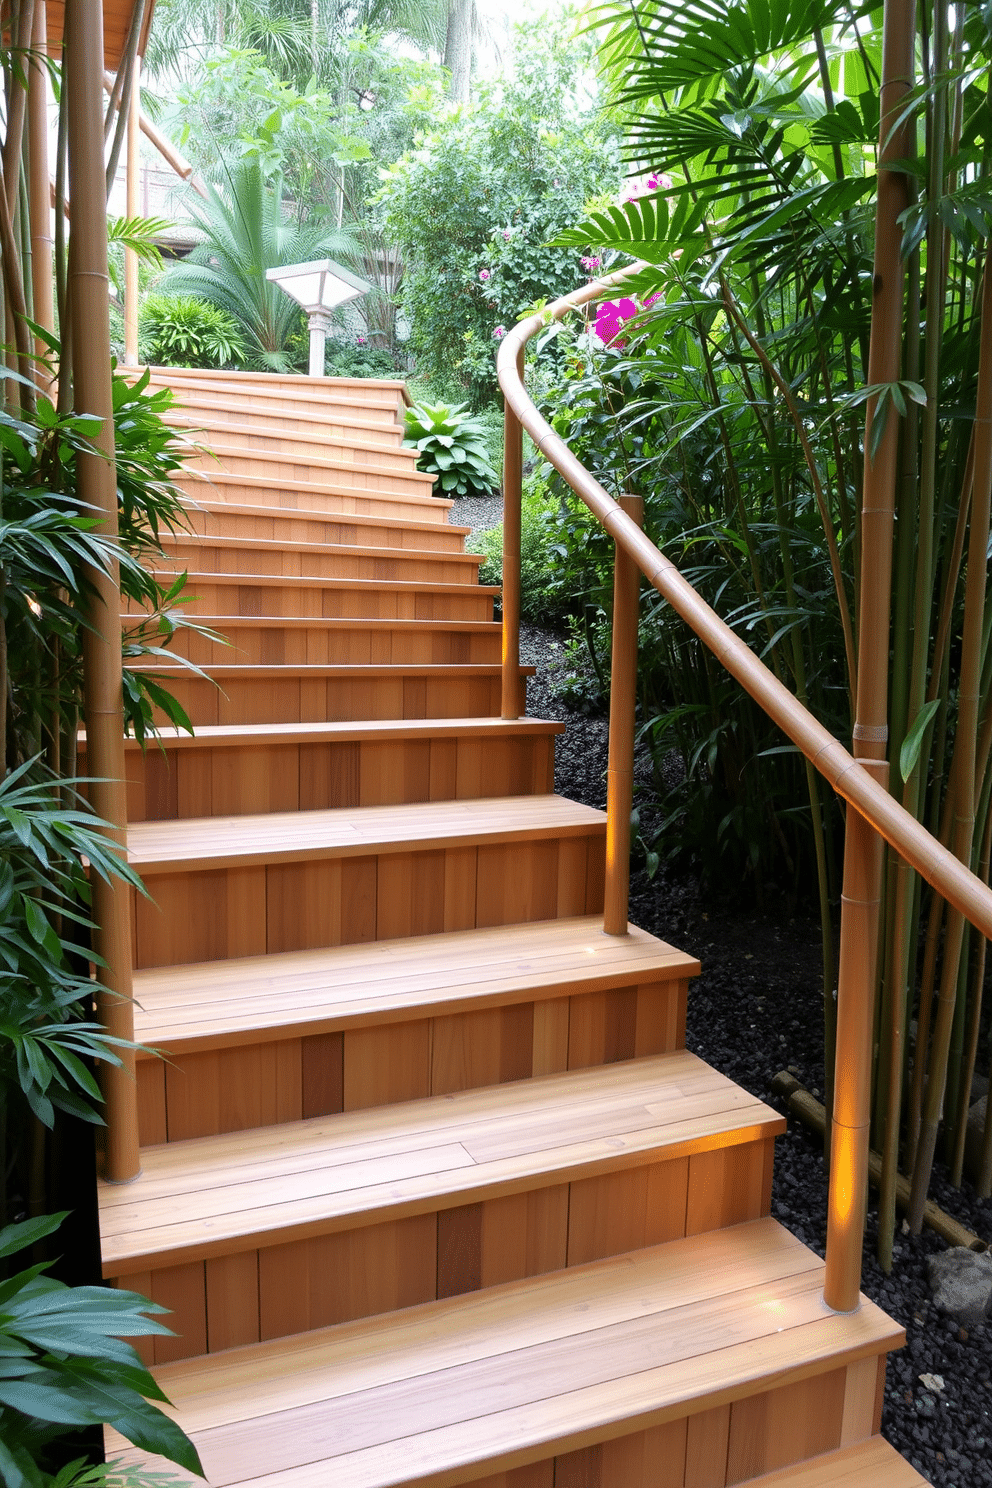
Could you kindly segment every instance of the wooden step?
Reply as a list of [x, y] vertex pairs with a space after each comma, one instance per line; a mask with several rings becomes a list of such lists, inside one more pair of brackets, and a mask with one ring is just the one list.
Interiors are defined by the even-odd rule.
[[[490, 621], [498, 587], [405, 581], [338, 579], [284, 575], [219, 574], [187, 571], [187, 585], [182, 598], [184, 614], [289, 616], [336, 618]], [[175, 574], [160, 569], [152, 574], [161, 585], [169, 585]], [[144, 608], [135, 601], [128, 603], [128, 614], [143, 614]]]
[[[173, 1309], [173, 1339], [154, 1352], [159, 1362], [332, 1324], [547, 1272], [760, 1217], [769, 1212], [774, 1136], [785, 1130], [785, 1119], [684, 1050], [669, 1055], [274, 1127], [142, 1149], [142, 1172], [132, 1184], [99, 1186], [103, 1274]], [[227, 1294], [228, 1327], [217, 1312]], [[185, 1272], [181, 1290], [171, 1272]]]
[[212, 395], [197, 391], [194, 401], [188, 390], [177, 395], [183, 400], [167, 412], [166, 419], [172, 425], [183, 431], [211, 425], [247, 434], [255, 432], [275, 435], [292, 434], [303, 439], [323, 436], [346, 444], [354, 440], [365, 446], [381, 449], [402, 449], [403, 429], [395, 419], [385, 421], [379, 411], [371, 410], [369, 417], [363, 417], [360, 410], [350, 405], [342, 414], [326, 408], [318, 412], [301, 406], [290, 410], [270, 411], [257, 404], [249, 410], [236, 396]]
[[[210, 1485], [254, 1484], [259, 1488], [394, 1488], [399, 1485], [509, 1484], [552, 1488], [552, 1484], [595, 1483], [601, 1488], [645, 1488], [660, 1483], [656, 1463], [665, 1462], [669, 1483], [738, 1482], [772, 1468], [864, 1441], [877, 1432], [884, 1385], [884, 1353], [904, 1340], [903, 1332], [866, 1299], [853, 1315], [830, 1314], [822, 1303], [823, 1266], [816, 1256], [769, 1218], [396, 1312], [164, 1366], [155, 1371], [180, 1423], [197, 1445]], [[108, 1430], [107, 1449], [131, 1465], [150, 1459]]]
[[848, 1446], [749, 1480], [748, 1488], [930, 1488], [926, 1480], [882, 1437], [877, 1435]]
[[352, 493], [341, 498], [342, 509], [339, 513], [286, 506], [200, 499], [184, 508], [190, 531], [209, 540], [213, 536], [268, 539], [281, 543], [352, 544], [373, 547], [461, 552], [470, 529], [451, 525], [442, 520], [423, 521], [378, 514], [375, 498]]
[[[266, 723], [317, 723], [329, 721], [483, 717], [499, 715], [501, 708], [501, 667], [492, 664], [364, 666], [209, 666], [201, 669], [206, 675], [200, 678], [181, 665], [148, 664], [139, 660], [126, 664], [155, 678], [179, 700], [194, 726]], [[521, 667], [520, 713], [524, 711], [524, 679], [534, 673], [535, 667]], [[170, 722], [156, 713], [159, 725]]]
[[128, 857], [146, 884], [151, 900], [132, 891], [135, 967], [172, 965], [601, 912], [605, 814], [552, 795], [497, 799], [133, 823], [128, 830]]
[[[178, 628], [168, 645], [174, 656], [183, 656], [200, 666], [232, 664], [301, 666], [496, 663], [500, 662], [502, 626], [494, 621], [409, 619], [331, 618], [312, 616], [215, 615], [200, 613], [195, 618], [217, 636], [205, 635], [190, 627]], [[125, 614], [121, 616], [125, 634], [142, 623], [140, 616]]]
[[[554, 738], [565, 725], [536, 719], [469, 718], [345, 723], [205, 726], [192, 736], [176, 729], [162, 729], [156, 747], [142, 749], [134, 738], [125, 741], [128, 821], [407, 803], [510, 795], [547, 794], [553, 792]], [[79, 745], [78, 774], [86, 776], [85, 734]]]
[[299, 376], [282, 377], [271, 374], [230, 373], [216, 374], [190, 369], [151, 369], [150, 388], [167, 387], [171, 389], [178, 405], [195, 409], [198, 396], [233, 399], [243, 409], [263, 408], [269, 411], [291, 413], [297, 409], [315, 412], [326, 410], [338, 416], [353, 412], [361, 419], [396, 426], [408, 401], [404, 383], [349, 382], [343, 379], [315, 379]]
[[282, 454], [297, 456], [308, 455], [376, 468], [408, 471], [416, 468], [418, 453], [415, 447], [402, 445], [398, 440], [386, 443], [377, 429], [378, 438], [366, 438], [364, 430], [328, 429], [324, 420], [301, 430], [288, 428], [282, 414], [266, 420], [263, 416], [238, 422], [228, 416], [222, 419], [205, 416], [202, 403], [196, 415], [171, 411], [168, 418], [169, 425], [190, 439], [193, 444], [217, 452], [226, 462], [228, 450], [240, 450], [277, 457]]
[[145, 1143], [159, 1143], [351, 1110], [670, 1052], [683, 1047], [688, 979], [698, 974], [699, 962], [636, 928], [623, 938], [603, 934], [601, 918], [583, 917], [348, 947], [137, 971], [134, 978], [136, 1036], [142, 1045], [137, 1067], [141, 1134]]
[[181, 534], [163, 534], [164, 564], [172, 557], [177, 569], [213, 571], [257, 577], [296, 576], [345, 580], [351, 578], [371, 582], [475, 585], [479, 568], [484, 559], [481, 555], [456, 551], [444, 552], [419, 548], [386, 548], [364, 543], [331, 543]]
[[240, 485], [250, 488], [297, 491], [304, 486], [332, 489], [355, 489], [383, 495], [388, 494], [422, 502], [431, 501], [436, 475], [418, 471], [413, 461], [346, 459], [305, 446], [297, 453], [214, 442], [207, 448], [193, 446], [186, 454], [180, 481], [191, 475], [217, 484], [222, 473], [233, 490]]

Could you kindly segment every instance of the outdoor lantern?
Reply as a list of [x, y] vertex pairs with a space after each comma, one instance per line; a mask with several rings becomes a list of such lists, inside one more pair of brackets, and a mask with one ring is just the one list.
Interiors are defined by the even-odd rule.
[[266, 270], [266, 278], [276, 283], [302, 306], [308, 316], [310, 341], [309, 376], [324, 376], [325, 341], [331, 322], [331, 311], [336, 307], [369, 292], [371, 286], [332, 260], [325, 259]]

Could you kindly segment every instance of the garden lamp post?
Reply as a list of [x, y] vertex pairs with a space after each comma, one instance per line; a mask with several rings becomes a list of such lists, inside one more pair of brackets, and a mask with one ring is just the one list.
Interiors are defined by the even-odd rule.
[[333, 261], [327, 258], [309, 262], [268, 269], [265, 278], [276, 283], [303, 307], [308, 316], [310, 341], [309, 376], [318, 377], [324, 376], [325, 342], [331, 322], [331, 310], [370, 291], [371, 286]]

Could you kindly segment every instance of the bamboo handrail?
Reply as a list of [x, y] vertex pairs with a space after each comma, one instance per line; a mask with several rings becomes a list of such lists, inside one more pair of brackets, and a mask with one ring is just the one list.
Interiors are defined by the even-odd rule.
[[[636, 264], [582, 287], [518, 323], [501, 344], [496, 367], [507, 410], [507, 448], [512, 421], [526, 431], [542, 455], [561, 475], [664, 599], [857, 814], [848, 820], [848, 833], [858, 836], [866, 903], [870, 900], [871, 860], [884, 840], [986, 937], [992, 938], [992, 891], [918, 822], [790, 692], [700, 596], [551, 429], [527, 395], [523, 377], [523, 356], [527, 342], [549, 323], [602, 298], [642, 266]], [[837, 1069], [852, 1076], [837, 1083], [828, 1215], [826, 1303], [837, 1311], [851, 1311], [859, 1304], [864, 1196], [867, 1189], [867, 1086], [862, 1074], [870, 1062], [870, 1004], [861, 993], [874, 956], [863, 935], [864, 903], [845, 902], [847, 945], [838, 993], [839, 1006], [853, 1004], [853, 1014], [843, 1021], [856, 1047], [842, 1047], [838, 1034]], [[519, 574], [519, 552], [507, 553], [508, 538], [519, 543], [520, 465], [504, 469], [504, 568]], [[516, 606], [503, 606], [504, 699], [509, 695], [511, 665], [516, 673], [517, 639], [506, 630], [517, 623]], [[845, 976], [857, 978], [858, 992], [845, 997]]]

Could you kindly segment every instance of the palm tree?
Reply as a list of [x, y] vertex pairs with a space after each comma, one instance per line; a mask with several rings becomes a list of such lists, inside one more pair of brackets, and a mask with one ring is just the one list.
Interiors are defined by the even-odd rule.
[[241, 326], [251, 358], [267, 370], [283, 370], [287, 365], [286, 344], [301, 312], [277, 285], [265, 279], [267, 269], [331, 254], [350, 258], [355, 246], [349, 234], [323, 225], [302, 224], [288, 218], [283, 208], [281, 178], [266, 182], [258, 158], [248, 157], [226, 171], [227, 179], [223, 192], [209, 185], [207, 203], [193, 207], [193, 215], [205, 238], [187, 259], [167, 271], [159, 287], [164, 294], [193, 294], [227, 311]]

